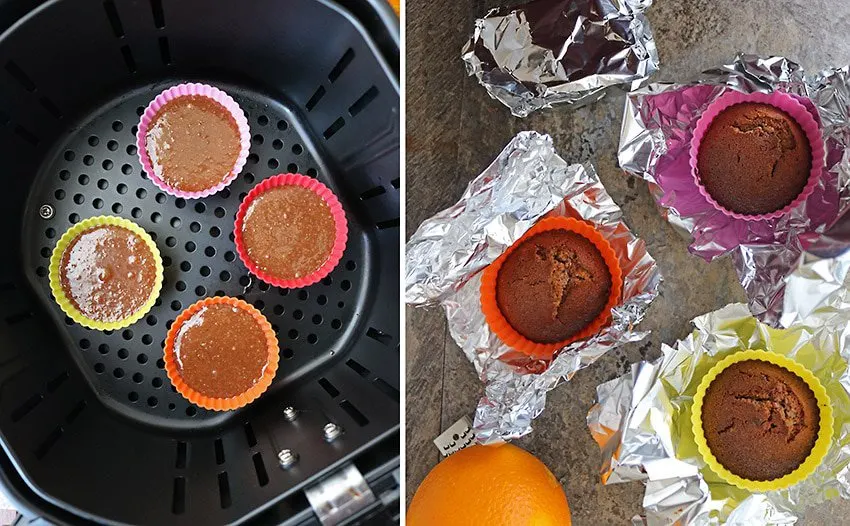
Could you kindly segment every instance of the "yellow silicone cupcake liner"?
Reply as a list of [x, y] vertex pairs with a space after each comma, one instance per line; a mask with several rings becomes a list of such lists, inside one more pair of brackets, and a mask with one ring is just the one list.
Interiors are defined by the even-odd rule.
[[[159, 295], [163, 281], [163, 266], [160, 253], [154, 241], [146, 231], [133, 222], [119, 217], [111, 216], [96, 216], [84, 220], [69, 228], [61, 237], [57, 243], [51, 255], [49, 269], [49, 277], [50, 287], [56, 302], [65, 314], [78, 324], [88, 328], [102, 331], [119, 329], [129, 326], [143, 317], [150, 311]], [[84, 231], [98, 226], [115, 226], [127, 229], [139, 236], [149, 248], [154, 257], [156, 275], [149, 299], [137, 311], [124, 319], [112, 322], [106, 322], [90, 319], [77, 309], [65, 294], [60, 281], [60, 268], [62, 256], [71, 241]]]
[[[703, 378], [694, 396], [691, 420], [695, 441], [700, 454], [710, 469], [724, 481], [739, 488], [756, 493], [779, 490], [792, 486], [804, 480], [815, 471], [826, 455], [832, 439], [834, 422], [831, 401], [824, 387], [813, 373], [795, 361], [785, 356], [769, 351], [749, 349], [731, 354], [713, 366]], [[777, 479], [762, 481], [749, 480], [734, 474], [721, 465], [710, 450], [705, 437], [701, 416], [704, 397], [709, 386], [720, 373], [732, 364], [749, 360], [757, 360], [772, 363], [786, 369], [800, 377], [812, 390], [816, 398], [820, 412], [819, 427], [816, 441], [809, 455], [802, 464], [790, 473]]]

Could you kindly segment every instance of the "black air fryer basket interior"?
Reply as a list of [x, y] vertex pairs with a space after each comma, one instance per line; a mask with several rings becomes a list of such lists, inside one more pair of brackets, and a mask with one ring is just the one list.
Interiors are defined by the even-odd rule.
[[[351, 461], [371, 482], [398, 465], [399, 419], [399, 97], [396, 77], [374, 42], [394, 42], [383, 11], [364, 1], [356, 9], [371, 32], [348, 10], [326, 0], [54, 0], [31, 10], [0, 36], [0, 157], [3, 169], [0, 202], [0, 339], [0, 471], [5, 487], [28, 512], [59, 522], [110, 522], [144, 524], [220, 524], [252, 519], [261, 523], [301, 523], [312, 516], [303, 488]], [[235, 412], [218, 413], [195, 408], [173, 391], [161, 365], [162, 344], [168, 327], [181, 310], [201, 298], [214, 295], [241, 296], [261, 309], [279, 333], [282, 363], [274, 384], [256, 403]], [[211, 83], [230, 93], [246, 112], [253, 136], [251, 155], [240, 177], [225, 190], [203, 200], [186, 201], [161, 193], [141, 172], [134, 146], [135, 125], [143, 108], [161, 89], [185, 80]], [[153, 235], [165, 261], [165, 283], [158, 303], [146, 318], [125, 330], [102, 334], [71, 323], [51, 300], [47, 277], [49, 253], [64, 230], [81, 219], [104, 213], [132, 219]], [[289, 171], [315, 176], [338, 194], [349, 220], [350, 238], [341, 264], [321, 283], [299, 290], [281, 290], [253, 280], [235, 254], [232, 238], [234, 216], [242, 196], [261, 179]], [[298, 453], [301, 461], [288, 471], [278, 468], [277, 453], [285, 447]], [[0, 3], [0, 20], [11, 20], [26, 11], [21, 1]], [[330, 443], [323, 440], [322, 427], [330, 421], [342, 426], [345, 435]], [[294, 423], [282, 418], [287, 405], [302, 411]]]

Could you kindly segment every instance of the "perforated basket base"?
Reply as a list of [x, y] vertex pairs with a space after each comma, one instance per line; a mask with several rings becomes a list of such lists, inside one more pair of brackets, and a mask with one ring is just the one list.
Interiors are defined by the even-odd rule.
[[140, 169], [136, 154], [135, 135], [138, 116], [154, 95], [177, 81], [146, 87], [110, 103], [57, 149], [57, 155], [36, 178], [29, 200], [30, 210], [48, 204], [55, 212], [49, 221], [33, 215], [26, 217], [24, 243], [29, 267], [44, 303], [52, 302], [46, 270], [54, 244], [67, 228], [87, 217], [110, 214], [132, 219], [152, 235], [164, 258], [164, 283], [161, 296], [147, 318], [124, 330], [106, 333], [80, 327], [55, 308], [50, 308], [94, 389], [111, 405], [128, 416], [161, 426], [192, 427], [217, 424], [239, 413], [202, 410], [184, 400], [171, 386], [163, 369], [162, 348], [166, 333], [177, 314], [202, 297], [221, 295], [242, 297], [262, 311], [279, 335], [281, 354], [280, 373], [269, 391], [273, 391], [319, 367], [347, 344], [355, 328], [351, 322], [363, 306], [370, 269], [370, 239], [356, 219], [349, 222], [350, 234], [343, 260], [329, 276], [314, 286], [293, 290], [273, 288], [250, 275], [234, 251], [233, 236], [234, 216], [242, 199], [257, 182], [280, 172], [303, 173], [317, 178], [336, 191], [335, 184], [291, 112], [283, 105], [262, 95], [227, 85], [217, 84], [234, 97], [246, 113], [253, 135], [251, 151], [246, 167], [236, 181], [216, 195], [200, 200], [177, 199], [157, 189]]

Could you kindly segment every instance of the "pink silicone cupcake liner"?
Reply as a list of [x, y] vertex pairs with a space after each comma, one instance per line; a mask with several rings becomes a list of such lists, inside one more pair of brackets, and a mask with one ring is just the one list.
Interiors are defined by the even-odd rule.
[[[346, 217], [338, 199], [325, 185], [313, 178], [298, 174], [287, 173], [273, 176], [256, 185], [247, 195], [242, 202], [237, 212], [234, 228], [234, 241], [238, 255], [249, 271], [263, 281], [271, 285], [283, 288], [300, 288], [316, 283], [329, 274], [340, 262], [347, 242], [348, 230]], [[278, 186], [298, 186], [311, 190], [321, 197], [328, 205], [336, 226], [335, 240], [328, 258], [324, 264], [314, 272], [310, 274], [297, 279], [281, 279], [270, 275], [259, 269], [249, 258], [242, 236], [242, 227], [245, 215], [251, 203], [257, 196], [270, 189]]]
[[[823, 172], [825, 160], [825, 147], [820, 129], [812, 114], [794, 97], [783, 92], [763, 93], [744, 93], [730, 90], [708, 106], [698, 121], [690, 144], [689, 163], [694, 180], [700, 193], [713, 207], [727, 216], [738, 220], [755, 221], [774, 219], [782, 217], [801, 204], [812, 194]], [[786, 207], [768, 214], [754, 215], [740, 214], [727, 209], [715, 201], [700, 181], [697, 162], [700, 144], [713, 119], [724, 110], [736, 104], [747, 102], [769, 104], [787, 113], [798, 122], [809, 140], [812, 158], [811, 168], [808, 182], [799, 195]]]
[[[230, 184], [238, 175], [246, 163], [249, 152], [251, 135], [247, 119], [243, 111], [233, 98], [223, 91], [215, 87], [197, 83], [184, 83], [167, 89], [152, 100], [141, 116], [136, 137], [137, 151], [141, 165], [152, 182], [162, 190], [174, 196], [189, 199], [195, 199], [205, 197], [218, 192]], [[146, 135], [150, 125], [157, 113], [166, 103], [179, 97], [192, 95], [209, 97], [217, 102], [230, 112], [238, 126], [241, 142], [241, 149], [234, 166], [229, 175], [220, 183], [211, 188], [200, 191], [190, 192], [175, 189], [167, 184], [155, 174], [146, 147]]]

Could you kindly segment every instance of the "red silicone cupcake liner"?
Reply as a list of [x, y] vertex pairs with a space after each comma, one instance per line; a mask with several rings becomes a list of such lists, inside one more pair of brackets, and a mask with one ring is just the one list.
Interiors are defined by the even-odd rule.
[[[167, 89], [152, 100], [141, 116], [136, 137], [137, 152], [141, 165], [151, 181], [159, 188], [172, 195], [187, 199], [195, 199], [205, 197], [218, 192], [226, 187], [238, 176], [245, 164], [249, 154], [251, 135], [247, 119], [242, 109], [235, 100], [222, 90], [208, 85], [196, 83], [185, 83]], [[166, 103], [183, 96], [205, 96], [211, 98], [230, 112], [238, 127], [240, 136], [240, 151], [233, 168], [224, 180], [213, 187], [199, 191], [192, 192], [180, 190], [172, 187], [155, 174], [146, 146], [146, 136], [150, 125], [159, 111]]]
[[[825, 165], [825, 149], [822, 135], [816, 120], [803, 104], [794, 97], [783, 92], [761, 93], [744, 93], [736, 91], [728, 91], [709, 105], [698, 121], [690, 144], [689, 159], [692, 175], [700, 193], [714, 208], [731, 218], [748, 221], [757, 221], [774, 219], [784, 216], [800, 205], [811, 195], [819, 181]], [[751, 215], [737, 213], [725, 208], [714, 199], [700, 181], [697, 162], [700, 144], [713, 119], [723, 111], [731, 106], [747, 102], [769, 104], [787, 113], [801, 126], [809, 141], [812, 159], [810, 173], [807, 183], [801, 192], [790, 204], [779, 210], [767, 214]]]
[[[328, 275], [340, 262], [347, 243], [348, 230], [346, 217], [339, 200], [328, 187], [313, 178], [298, 174], [287, 173], [273, 176], [261, 182], [252, 189], [241, 203], [237, 213], [234, 228], [234, 240], [238, 255], [249, 271], [263, 281], [271, 285], [283, 288], [298, 288], [308, 286], [317, 282]], [[269, 274], [260, 269], [250, 258], [244, 243], [242, 232], [242, 227], [245, 215], [252, 202], [257, 196], [270, 189], [278, 186], [298, 186], [312, 191], [321, 197], [328, 205], [336, 226], [335, 239], [330, 254], [324, 264], [314, 272], [298, 279], [282, 279]]]
[[[233, 410], [244, 406], [252, 402], [267, 390], [275, 376], [279, 363], [279, 350], [277, 337], [271, 325], [259, 310], [242, 300], [235, 298], [223, 296], [202, 299], [193, 304], [182, 312], [176, 319], [167, 333], [164, 350], [165, 369], [169, 379], [179, 393], [185, 398], [194, 404], [204, 408], [219, 411]], [[183, 379], [178, 369], [174, 348], [175, 341], [180, 329], [187, 320], [204, 307], [216, 304], [227, 304], [243, 310], [251, 314], [265, 334], [268, 346], [269, 357], [267, 365], [260, 380], [245, 392], [235, 396], [226, 398], [210, 397], [190, 387]]]
[[[483, 271], [480, 290], [482, 311], [490, 328], [501, 341], [527, 356], [537, 359], [552, 359], [553, 353], [574, 342], [593, 336], [609, 321], [612, 309], [620, 299], [622, 288], [622, 271], [616, 254], [611, 246], [598, 230], [588, 223], [571, 218], [561, 217], [553, 217], [540, 220]], [[588, 239], [600, 252], [610, 272], [612, 285], [607, 303], [597, 318], [580, 331], [569, 338], [555, 343], [539, 343], [528, 339], [513, 328], [500, 310], [496, 297], [496, 284], [498, 274], [507, 257], [521, 244], [532, 236], [549, 230], [566, 230], [574, 232]]]

